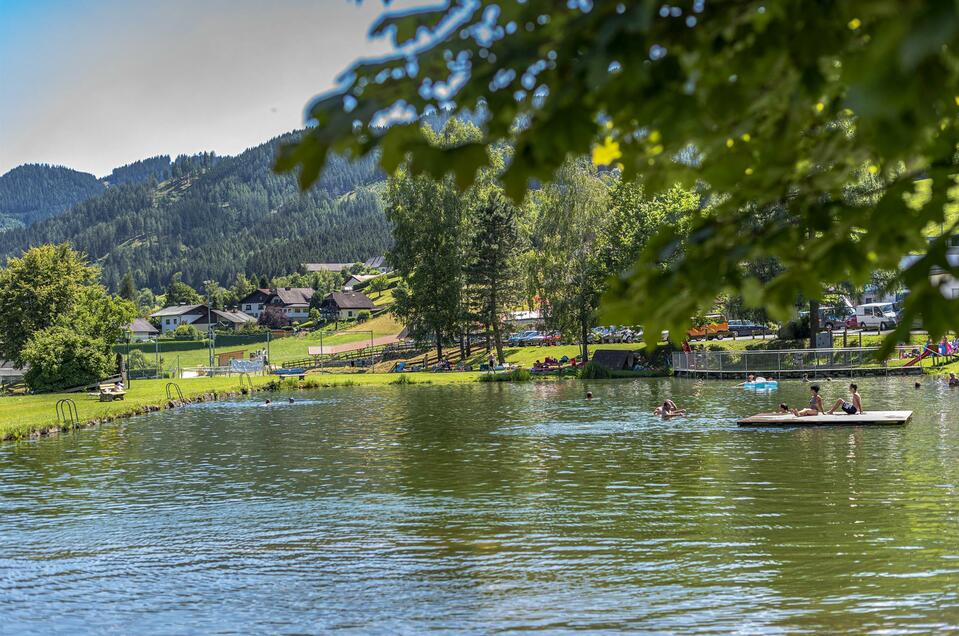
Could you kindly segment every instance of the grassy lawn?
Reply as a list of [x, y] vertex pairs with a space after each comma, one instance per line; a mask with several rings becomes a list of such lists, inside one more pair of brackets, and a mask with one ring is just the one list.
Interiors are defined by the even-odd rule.
[[[124, 401], [103, 402], [84, 393], [64, 394], [59, 393], [10, 397], [0, 397], [0, 440], [25, 438], [34, 432], [58, 426], [55, 405], [62, 398], [70, 398], [75, 401], [80, 422], [85, 422], [109, 416], [115, 416], [138, 411], [149, 405], [164, 405], [167, 401], [165, 391], [167, 380], [140, 380], [132, 382]], [[451, 384], [475, 382], [480, 373], [448, 373], [442, 374], [426, 373], [404, 374], [377, 374], [343, 373], [339, 374], [310, 374], [303, 384], [292, 378], [281, 382], [281, 389], [315, 388], [354, 385], [359, 386], [395, 384], [400, 376], [403, 384]], [[235, 392], [241, 389], [239, 377], [228, 377], [184, 379], [176, 381], [186, 399], [213, 392]], [[276, 376], [253, 377], [254, 385], [258, 388], [277, 380]]]
[[[352, 325], [341, 331], [334, 333], [332, 328], [323, 331], [323, 345], [338, 345], [369, 340], [371, 330], [374, 338], [397, 334], [404, 328], [388, 312], [362, 324]], [[309, 346], [319, 346], [321, 339], [319, 330], [271, 340], [269, 349], [272, 363], [277, 364], [307, 357]], [[160, 341], [160, 354], [163, 359], [163, 367], [167, 370], [176, 366], [186, 367], [207, 366], [209, 362], [209, 355], [206, 341], [196, 341], [194, 348], [180, 351], [163, 351], [164, 342]], [[266, 343], [258, 338], [254, 341], [226, 346], [216, 346], [215, 354], [238, 351], [242, 351], [245, 358], [251, 351], [267, 348]], [[145, 342], [140, 348], [144, 353], [148, 362], [152, 363], [154, 356], [154, 344]]]
[[393, 295], [393, 289], [391, 288], [381, 292], [371, 292], [367, 293], [368, 296], [373, 302], [375, 306], [380, 307], [392, 304], [394, 300]]

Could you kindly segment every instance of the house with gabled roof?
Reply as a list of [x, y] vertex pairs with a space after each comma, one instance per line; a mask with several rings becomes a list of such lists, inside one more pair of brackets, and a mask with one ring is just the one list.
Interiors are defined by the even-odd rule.
[[334, 292], [325, 297], [320, 306], [320, 310], [331, 318], [336, 318], [340, 320], [351, 320], [356, 319], [361, 311], [373, 311], [375, 306], [371, 299], [361, 292], [347, 291], [345, 292]]
[[239, 301], [239, 307], [245, 313], [259, 319], [268, 306], [278, 307], [290, 321], [304, 321], [309, 317], [310, 303], [314, 292], [313, 288], [282, 288], [270, 289], [262, 288], [256, 290]]
[[179, 305], [166, 307], [154, 313], [149, 316], [159, 322], [161, 334], [173, 331], [182, 324], [192, 325], [202, 332], [208, 331], [211, 323], [216, 327], [235, 329], [249, 323], [256, 323], [256, 318], [241, 311], [231, 311], [212, 309], [203, 303], [199, 305]]

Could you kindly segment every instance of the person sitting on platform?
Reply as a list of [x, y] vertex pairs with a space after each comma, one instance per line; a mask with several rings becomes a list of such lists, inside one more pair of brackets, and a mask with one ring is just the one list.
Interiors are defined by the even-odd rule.
[[858, 391], [858, 387], [854, 382], [849, 385], [851, 393], [851, 401], [847, 401], [843, 399], [839, 398], [827, 414], [833, 415], [836, 410], [840, 409], [849, 415], [863, 414], [861, 397]]
[[825, 413], [822, 399], [819, 394], [820, 388], [818, 384], [814, 384], [810, 386], [811, 394], [808, 407], [801, 410], [797, 410], [793, 409], [792, 414], [798, 417], [811, 416], [815, 416], [821, 413]]

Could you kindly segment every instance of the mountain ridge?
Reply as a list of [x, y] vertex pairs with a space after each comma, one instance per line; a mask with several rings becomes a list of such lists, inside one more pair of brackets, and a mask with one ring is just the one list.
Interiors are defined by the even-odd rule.
[[209, 278], [228, 285], [238, 273], [269, 276], [291, 273], [304, 261], [361, 261], [384, 252], [390, 245], [390, 232], [378, 191], [385, 177], [370, 156], [353, 162], [334, 156], [318, 185], [306, 193], [299, 192], [294, 175], [278, 175], [271, 170], [277, 146], [296, 138], [297, 132], [285, 134], [233, 156], [223, 157], [208, 153], [178, 157], [173, 162], [163, 155], [128, 164], [102, 179], [111, 185], [60, 213], [0, 234], [0, 257], [15, 255], [36, 244], [68, 241], [102, 266], [104, 283], [115, 290], [126, 271], [133, 272], [136, 285], [160, 291], [174, 272], [182, 272], [184, 281], [197, 287]]

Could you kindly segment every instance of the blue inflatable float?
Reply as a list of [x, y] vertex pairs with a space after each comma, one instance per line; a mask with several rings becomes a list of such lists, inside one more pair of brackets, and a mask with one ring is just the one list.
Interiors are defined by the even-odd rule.
[[764, 378], [757, 378], [756, 380], [744, 382], [741, 386], [744, 388], [753, 389], [774, 389], [778, 388], [778, 381], [774, 380], [768, 380]]

